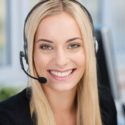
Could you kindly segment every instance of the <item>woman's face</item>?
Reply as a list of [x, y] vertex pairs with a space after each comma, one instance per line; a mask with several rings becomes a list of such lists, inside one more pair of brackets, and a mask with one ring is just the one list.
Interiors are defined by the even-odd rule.
[[83, 42], [81, 36], [80, 31], [75, 21], [71, 16], [64, 12], [61, 13], [57, 15], [47, 17], [43, 20], [41, 22], [37, 30], [35, 38], [34, 49], [34, 62], [36, 70], [39, 75], [39, 76], [43, 76], [47, 78], [47, 83], [43, 85], [45, 89], [51, 89], [57, 91], [65, 91], [70, 90], [74, 88], [76, 88], [76, 86], [80, 80], [84, 73], [85, 67], [85, 56]]

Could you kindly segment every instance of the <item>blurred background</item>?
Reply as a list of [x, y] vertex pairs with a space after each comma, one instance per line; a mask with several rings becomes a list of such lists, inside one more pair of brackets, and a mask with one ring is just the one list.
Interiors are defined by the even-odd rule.
[[[125, 4], [124, 0], [80, 0], [81, 4], [82, 2], [90, 12], [94, 21], [94, 25], [96, 30], [96, 36], [99, 43], [99, 49], [97, 55], [97, 60], [99, 67], [99, 77], [100, 83], [105, 85], [109, 87], [111, 91], [116, 104], [118, 115], [118, 125], [125, 125], [125, 13], [124, 15], [125, 9]], [[25, 18], [27, 14], [34, 4], [40, 0], [0, 0], [0, 57], [0, 100], [7, 98], [21, 90], [27, 86], [27, 77], [21, 69], [19, 59], [19, 54], [20, 50], [23, 50], [23, 26]]]

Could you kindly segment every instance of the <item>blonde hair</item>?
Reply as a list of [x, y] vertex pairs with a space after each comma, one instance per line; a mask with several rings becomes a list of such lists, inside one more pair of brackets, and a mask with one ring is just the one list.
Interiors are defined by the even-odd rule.
[[[74, 2], [70, 0], [48, 0], [42, 3], [38, 4], [36, 8], [32, 11], [27, 19], [25, 27], [25, 33], [28, 44], [28, 53], [29, 67], [29, 71], [31, 75], [36, 76], [35, 68], [34, 67], [33, 54], [34, 48], [33, 50], [34, 43], [34, 39], [36, 31], [41, 21], [48, 16], [50, 16], [61, 13], [62, 12], [66, 12], [68, 13], [74, 18], [78, 25], [80, 29], [83, 39], [83, 43], [85, 48], [86, 60], [86, 66], [84, 76], [80, 81], [78, 84], [77, 93], [76, 92], [77, 98], [77, 125], [102, 125], [101, 117], [100, 112], [98, 95], [97, 82], [96, 61], [95, 55], [95, 51], [93, 37], [93, 32], [92, 25], [85, 10], [82, 9], [79, 5]], [[54, 115], [43, 90], [40, 84], [37, 84], [37, 81], [33, 80], [34, 79], [29, 79], [29, 83], [32, 89], [32, 95], [30, 104], [30, 108], [31, 114], [32, 116], [34, 111], [37, 117], [37, 125], [56, 125]]]

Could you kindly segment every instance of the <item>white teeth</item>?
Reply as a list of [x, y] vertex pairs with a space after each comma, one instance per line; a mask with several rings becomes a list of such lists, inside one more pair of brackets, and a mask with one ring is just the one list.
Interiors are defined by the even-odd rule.
[[56, 76], [61, 77], [65, 77], [69, 75], [70, 73], [71, 75], [72, 70], [67, 71], [63, 72], [52, 71], [51, 69], [50, 73]]

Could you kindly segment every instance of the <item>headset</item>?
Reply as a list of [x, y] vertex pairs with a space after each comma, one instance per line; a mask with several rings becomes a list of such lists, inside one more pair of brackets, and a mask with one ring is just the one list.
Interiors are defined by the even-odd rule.
[[[27, 53], [28, 49], [28, 44], [25, 32], [25, 27], [28, 19], [34, 10], [40, 6], [41, 5], [49, 1], [50, 0], [43, 0], [45, 1], [40, 1], [39, 3], [34, 6], [28, 14], [25, 20], [24, 25], [23, 38], [24, 36], [24, 51], [20, 51], [20, 62], [22, 70], [30, 77], [37, 80], [41, 83], [46, 83], [47, 81], [47, 79], [43, 77], [39, 77], [38, 75], [38, 78], [34, 77], [29, 74], [28, 73], [24, 68], [23, 61], [23, 57], [28, 65], [29, 64], [28, 61], [28, 51]], [[95, 52], [97, 52], [99, 47], [98, 48], [98, 43], [95, 36], [94, 26], [93, 21], [91, 15], [88, 11], [81, 3], [76, 0], [68, 0], [71, 1], [79, 5], [86, 14], [87, 15], [89, 20], [91, 24], [92, 30], [94, 41]]]

